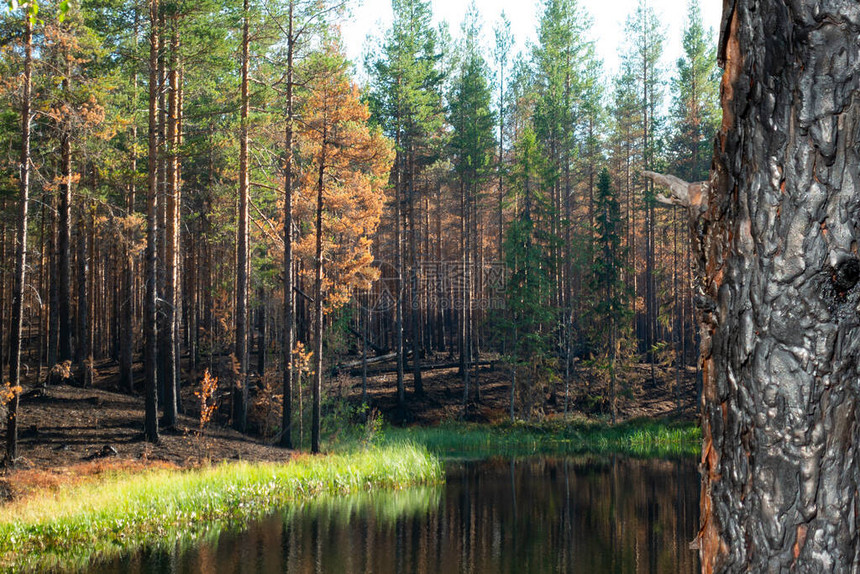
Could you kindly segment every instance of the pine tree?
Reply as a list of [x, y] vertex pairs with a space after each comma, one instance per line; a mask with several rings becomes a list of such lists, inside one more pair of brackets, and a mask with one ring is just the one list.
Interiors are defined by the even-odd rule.
[[[662, 73], [659, 64], [663, 48], [663, 36], [657, 16], [646, 0], [640, 0], [636, 10], [628, 17], [625, 28], [629, 44], [623, 58], [622, 69], [633, 83], [639, 124], [635, 130], [642, 139], [638, 146], [641, 154], [637, 169], [651, 169], [656, 161], [659, 140], [657, 136], [661, 121], [659, 109], [662, 98]], [[653, 184], [637, 176], [642, 198], [642, 206], [644, 211], [643, 238], [644, 277], [639, 290], [644, 299], [644, 311], [638, 331], [648, 362], [652, 365], [651, 376], [654, 381], [654, 351], [657, 340], [658, 301], [656, 283], [656, 228]], [[631, 233], [636, 236], [635, 224]], [[634, 251], [631, 255], [635, 258], [639, 255]], [[631, 210], [635, 214], [635, 206]]]
[[670, 147], [672, 158], [672, 173], [688, 181], [702, 181], [707, 180], [711, 162], [711, 143], [716, 133], [719, 121], [717, 69], [716, 64], [716, 45], [711, 31], [704, 28], [698, 0], [690, 0], [683, 38], [684, 54], [678, 59], [676, 73], [672, 85], [673, 99], [672, 112], [673, 132]]
[[[436, 33], [431, 25], [431, 6], [428, 0], [392, 0], [394, 19], [392, 26], [387, 32], [380, 57], [371, 62], [372, 78], [369, 100], [375, 119], [394, 142], [397, 155], [392, 176], [394, 192], [394, 265], [396, 274], [394, 336], [398, 364], [397, 387], [398, 407], [401, 414], [405, 413], [404, 359], [403, 296], [403, 206], [404, 198], [408, 203], [410, 252], [414, 253], [416, 246], [414, 213], [415, 189], [423, 156], [428, 150], [427, 141], [437, 132], [441, 119], [440, 75], [436, 68], [438, 58]], [[419, 345], [420, 330], [415, 301], [417, 294], [417, 263], [413, 258], [410, 273], [410, 290], [413, 301], [412, 331], [413, 357], [413, 381], [416, 394], [422, 393]]]
[[366, 289], [376, 277], [371, 246], [381, 215], [385, 179], [391, 168], [391, 146], [381, 132], [368, 127], [369, 111], [360, 101], [358, 91], [347, 75], [348, 66], [335, 41], [329, 40], [325, 50], [312, 55], [306, 64], [314, 81], [307, 85], [308, 93], [302, 102], [301, 113], [303, 120], [298, 132], [300, 156], [307, 162], [299, 181], [305, 197], [314, 197], [315, 201], [298, 207], [305, 214], [304, 221], [314, 221], [313, 230], [298, 242], [296, 249], [313, 271], [314, 377], [312, 387], [312, 452], [320, 452], [320, 411], [323, 357], [324, 315], [343, 306], [357, 289]]

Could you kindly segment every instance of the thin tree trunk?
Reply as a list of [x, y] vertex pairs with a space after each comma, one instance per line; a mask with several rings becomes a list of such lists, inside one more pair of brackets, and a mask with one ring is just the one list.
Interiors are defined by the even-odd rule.
[[245, 433], [246, 427], [248, 396], [248, 362], [249, 356], [247, 327], [248, 323], [249, 249], [248, 235], [249, 153], [248, 117], [249, 111], [249, 1], [243, 0], [243, 25], [241, 87], [241, 110], [239, 176], [239, 202], [237, 242], [236, 292], [235, 327], [236, 334], [235, 351], [240, 370], [238, 383], [234, 390], [234, 406], [233, 425], [235, 429]]
[[163, 355], [161, 359], [164, 363], [164, 402], [162, 406], [164, 427], [171, 428], [175, 426], [178, 412], [178, 399], [179, 381], [177, 377], [178, 369], [177, 342], [178, 334], [177, 329], [179, 274], [179, 228], [178, 223], [180, 199], [180, 191], [178, 167], [179, 119], [179, 75], [178, 71], [179, 31], [179, 21], [175, 15], [171, 20], [170, 61], [167, 77], [169, 90], [168, 97], [167, 126], [167, 153], [165, 207], [165, 273], [164, 312]]
[[414, 150], [409, 155], [408, 165], [409, 175], [409, 228], [410, 258], [411, 262], [409, 274], [410, 278], [410, 286], [411, 320], [413, 383], [415, 396], [419, 397], [424, 395], [421, 375], [420, 344], [421, 336], [418, 291], [418, 265], [416, 243], [414, 185], [415, 172], [414, 159]]
[[[71, 303], [72, 299], [71, 276], [71, 218], [72, 184], [71, 136], [67, 125], [61, 133], [60, 144], [61, 170], [61, 183], [58, 187], [59, 197], [59, 210], [58, 214], [59, 226], [58, 238], [59, 304], [59, 362], [73, 359], [72, 348]], [[68, 91], [68, 78], [63, 80], [63, 90]]]
[[322, 247], [322, 225], [324, 179], [327, 145], [327, 128], [323, 127], [317, 191], [315, 242], [315, 264], [314, 307], [314, 375], [312, 389], [312, 436], [311, 453], [320, 453], [321, 398], [323, 335], [324, 327], [323, 323], [322, 286], [323, 270]]
[[[20, 182], [19, 186], [20, 194], [18, 206], [14, 286], [12, 294], [12, 307], [10, 337], [11, 354], [10, 359], [10, 385], [14, 389], [20, 386], [21, 342], [24, 291], [25, 287], [30, 164], [31, 87], [32, 83], [32, 23], [27, 10], [24, 10], [24, 72], [21, 117], [22, 126], [21, 131]], [[6, 466], [14, 466], [18, 457], [18, 423], [19, 393], [14, 391], [7, 410]]]
[[[132, 255], [132, 232], [129, 231], [123, 246], [124, 264], [124, 271], [120, 309], [120, 363], [119, 367], [120, 387], [130, 393], [134, 392], [133, 363], [134, 339], [134, 259]], [[137, 167], [137, 145], [138, 133], [136, 116], [131, 123], [131, 142], [129, 156], [130, 174], [127, 193], [126, 206], [128, 217], [132, 216], [135, 211]], [[138, 97], [138, 74], [136, 70], [133, 76], [133, 92], [131, 106], [132, 111], [136, 108]], [[136, 49], [139, 25], [137, 8], [135, 7], [133, 41]]]
[[[397, 294], [395, 298], [395, 350], [397, 354], [397, 393], [398, 417], [402, 420], [405, 416], [406, 404], [405, 400], [404, 367], [403, 322], [403, 286], [402, 206], [403, 160], [402, 153], [398, 152], [397, 157], [395, 191], [395, 254], [396, 286]], [[402, 143], [399, 134], [396, 149]]]
[[294, 266], [292, 245], [293, 175], [292, 169], [293, 157], [293, 62], [295, 43], [293, 32], [294, 0], [289, 0], [288, 28], [286, 100], [287, 108], [285, 143], [284, 194], [284, 261], [283, 265], [284, 287], [284, 305], [283, 314], [284, 326], [283, 349], [283, 392], [282, 433], [279, 443], [282, 448], [293, 448], [292, 431], [293, 361], [294, 331], [295, 318], [294, 291]]
[[144, 334], [145, 415], [145, 439], [150, 442], [157, 442], [159, 438], [158, 420], [157, 371], [157, 313], [156, 306], [157, 268], [158, 196], [158, 140], [157, 136], [158, 120], [159, 71], [158, 58], [160, 48], [159, 29], [159, 0], [149, 0], [150, 19], [149, 98], [148, 133], [148, 181], [147, 204], [147, 232], [145, 258], [145, 293], [143, 318]]
[[89, 220], [88, 213], [89, 207], [86, 202], [81, 204], [78, 222], [77, 245], [77, 280], [78, 288], [77, 311], [77, 343], [75, 351], [76, 361], [78, 365], [78, 382], [87, 388], [92, 385], [91, 368], [86, 364], [91, 351], [89, 344], [91, 324], [90, 305], [90, 292], [88, 288], [89, 263], [87, 245], [88, 238], [87, 231]]

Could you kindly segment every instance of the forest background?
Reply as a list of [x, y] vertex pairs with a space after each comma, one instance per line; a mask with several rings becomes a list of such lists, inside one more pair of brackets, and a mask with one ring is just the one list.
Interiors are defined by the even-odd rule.
[[[547, 0], [541, 4], [536, 42], [515, 53], [510, 23], [503, 18], [485, 28], [474, 5], [458, 31], [434, 24], [429, 1], [393, 0], [393, 20], [366, 52], [360, 86], [345, 55], [337, 24], [349, 3], [292, 0], [238, 3], [99, 0], [10, 4], [0, 22], [0, 372], [8, 385], [7, 450], [14, 455], [18, 386], [42, 383], [51, 373], [89, 387], [99, 378], [95, 364], [116, 362], [119, 389], [146, 394], [146, 436], [151, 440], [183, 410], [182, 389], [198, 388], [208, 369], [222, 380], [222, 413], [241, 432], [264, 428], [254, 409], [261, 397], [276, 405], [281, 417], [265, 427], [284, 446], [294, 446], [296, 429], [309, 417], [312, 450], [318, 450], [324, 382], [332, 366], [389, 357], [396, 365], [390, 391], [397, 398], [392, 420], [407, 420], [410, 402], [424, 393], [422, 374], [445, 358], [457, 364], [463, 413], [467, 419], [481, 401], [479, 370], [483, 359], [505, 366], [511, 419], [541, 417], [547, 401], [588, 396], [613, 421], [617, 413], [618, 373], [635, 366], [674, 368], [678, 403], [682, 379], [697, 362], [694, 279], [685, 212], [657, 205], [657, 191], [642, 170], [670, 172], [690, 182], [707, 179], [719, 118], [714, 34], [704, 27], [697, 0], [688, 3], [680, 58], [664, 67], [665, 31], [654, 10], [643, 0], [626, 20], [618, 70], [607, 75], [598, 56], [587, 6], [574, 0]], [[605, 387], [584, 386], [576, 373], [585, 367], [607, 382]]]

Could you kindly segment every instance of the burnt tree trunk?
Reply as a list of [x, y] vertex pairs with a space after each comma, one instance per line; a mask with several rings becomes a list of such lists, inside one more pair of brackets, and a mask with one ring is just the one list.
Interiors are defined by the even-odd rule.
[[699, 537], [704, 572], [856, 572], [860, 567], [858, 524], [860, 469], [858, 442], [860, 394], [858, 360], [860, 353], [860, 264], [857, 253], [860, 215], [860, 148], [857, 143], [860, 126], [860, 15], [856, 3], [760, 0], [725, 0], [720, 55], [725, 71], [722, 87], [723, 122], [715, 153], [712, 194], [702, 223], [705, 326], [703, 341], [703, 455], [702, 528]]

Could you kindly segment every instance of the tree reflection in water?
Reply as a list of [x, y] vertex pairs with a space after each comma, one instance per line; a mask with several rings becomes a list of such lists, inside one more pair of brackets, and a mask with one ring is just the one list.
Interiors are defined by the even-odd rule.
[[699, 480], [694, 460], [657, 461], [610, 456], [605, 457], [501, 459], [447, 463], [446, 486], [318, 500], [257, 523], [245, 534], [224, 533], [195, 548], [172, 553], [142, 554], [110, 565], [100, 572], [192, 574], [297, 573], [372, 573], [439, 572], [443, 573], [644, 572], [697, 572], [698, 557], [689, 547], [698, 527]]

